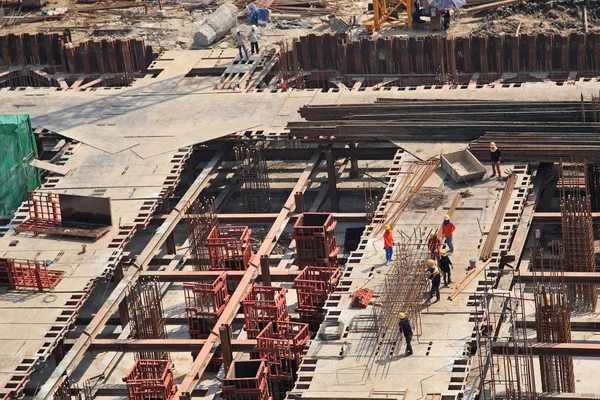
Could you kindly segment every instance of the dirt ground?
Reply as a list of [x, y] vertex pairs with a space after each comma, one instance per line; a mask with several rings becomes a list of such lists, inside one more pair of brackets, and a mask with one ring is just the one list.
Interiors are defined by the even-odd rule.
[[[76, 13], [76, 9], [123, 4], [109, 1], [102, 1], [90, 4], [78, 4], [70, 0], [51, 0], [41, 11], [21, 12], [17, 15], [31, 16], [46, 13], [61, 13], [67, 10], [65, 17], [57, 21], [47, 21], [0, 28], [0, 33], [60, 32], [66, 28], [70, 29], [74, 42], [82, 40], [143, 38], [156, 51], [186, 49], [192, 46], [194, 33], [208, 15], [216, 9], [220, 2], [204, 7], [201, 0], [188, 1], [176, 0], [167, 0], [163, 3], [164, 17], [158, 16], [158, 1], [144, 3], [149, 5], [147, 15], [143, 7]], [[421, 36], [433, 34], [460, 36], [494, 34], [537, 33], [564, 33], [584, 31], [584, 6], [587, 12], [588, 32], [599, 32], [600, 6], [598, 0], [535, 0], [502, 7], [475, 18], [465, 10], [460, 10], [454, 14], [450, 29], [446, 31], [432, 32], [427, 24], [417, 26], [411, 31], [388, 22], [377, 35], [391, 36], [396, 35], [414, 35]], [[272, 20], [266, 27], [259, 28], [261, 48], [276, 46], [279, 42], [310, 33], [329, 33], [329, 26], [315, 16], [302, 15], [301, 21], [313, 24], [313, 29], [297, 29], [283, 30], [276, 27], [277, 19]], [[361, 16], [359, 25], [352, 28], [350, 33], [353, 38], [364, 36], [364, 24], [371, 16], [365, 13], [369, 1], [330, 0], [326, 5], [340, 18], [347, 21], [354, 16]], [[234, 47], [233, 28], [228, 36], [211, 46], [221, 48]], [[237, 26], [244, 32], [249, 32], [251, 23], [241, 14]], [[6, 15], [16, 15], [14, 9], [5, 8]]]

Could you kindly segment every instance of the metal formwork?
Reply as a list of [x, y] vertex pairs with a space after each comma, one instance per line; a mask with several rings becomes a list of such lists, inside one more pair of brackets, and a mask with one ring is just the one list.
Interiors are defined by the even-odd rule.
[[250, 360], [248, 361], [233, 361], [223, 382], [223, 393], [226, 400], [269, 400], [270, 396], [269, 385], [268, 386], [269, 370], [265, 360]]
[[294, 227], [292, 236], [296, 243], [296, 258], [295, 263], [300, 267], [309, 266], [337, 267], [338, 263], [337, 254], [340, 248], [336, 245], [335, 230], [337, 222], [330, 213], [304, 213], [298, 217]]
[[129, 400], [171, 400], [175, 395], [177, 388], [173, 376], [173, 362], [166, 360], [138, 360], [123, 379], [126, 384]]
[[244, 226], [229, 226], [223, 227], [215, 226], [210, 232], [206, 240], [206, 244], [209, 248], [210, 260], [210, 270], [247, 270], [252, 255], [252, 250], [250, 244], [250, 240], [251, 230]]
[[60, 206], [57, 194], [46, 192], [37, 192], [29, 191], [27, 201], [29, 218], [25, 221], [15, 227], [15, 232], [20, 233], [25, 231], [34, 233], [34, 236], [47, 231], [50, 228], [61, 222]]
[[230, 296], [227, 289], [226, 273], [222, 273], [213, 283], [184, 283], [183, 285], [185, 300], [185, 309], [188, 317], [189, 333], [191, 338], [196, 338], [200, 339], [208, 337], [216, 321], [225, 308]]
[[310, 312], [320, 312], [325, 304], [328, 295], [334, 291], [341, 277], [341, 268], [313, 267], [311, 266], [304, 269], [295, 279], [292, 288], [296, 289], [298, 297], [298, 302], [297, 311]]
[[51, 289], [55, 287], [61, 279], [65, 272], [64, 271], [48, 270], [45, 261], [35, 260], [5, 259], [0, 259], [0, 284], [9, 285], [12, 289], [21, 288], [36, 288], [40, 291], [47, 289]]
[[256, 349], [259, 353], [260, 358], [266, 360], [269, 367], [271, 380], [276, 380], [280, 379], [289, 380], [294, 380], [296, 376], [297, 371], [302, 359], [303, 352], [310, 338], [310, 334], [308, 325], [303, 323], [283, 322], [271, 322], [256, 337], [257, 342]]
[[245, 320], [245, 326], [248, 338], [253, 340], [270, 322], [285, 321], [289, 319], [286, 299], [287, 289], [280, 287], [273, 287], [257, 286], [255, 283], [242, 302]]

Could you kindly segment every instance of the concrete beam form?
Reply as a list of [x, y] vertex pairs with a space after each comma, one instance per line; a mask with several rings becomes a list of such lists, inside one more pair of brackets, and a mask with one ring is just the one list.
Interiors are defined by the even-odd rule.
[[[564, 272], [561, 277], [561, 281], [568, 285], [585, 284], [600, 284], [600, 272]], [[536, 280], [543, 283], [544, 279], [540, 272], [535, 275], [529, 272], [524, 272], [514, 278], [516, 282], [525, 283], [534, 283]]]
[[522, 344], [516, 346], [506, 343], [498, 342], [493, 345], [493, 353], [498, 355], [507, 354], [515, 354], [515, 352], [522, 355], [530, 354], [534, 356], [540, 356], [587, 357], [600, 358], [600, 343], [534, 343], [529, 347], [525, 348]]
[[[201, 350], [207, 340], [199, 339], [94, 339], [90, 346], [90, 351], [107, 352], [150, 352], [155, 351], [178, 352], [189, 352]], [[234, 352], [250, 352], [255, 351], [256, 341], [250, 339], [240, 340], [232, 339], [231, 344]]]
[[[228, 280], [235, 281], [240, 281], [245, 275], [246, 271], [168, 271], [145, 271], [141, 273], [141, 279], [157, 279], [161, 282], [206, 282], [213, 281], [219, 277], [222, 273], [226, 273]], [[300, 271], [289, 271], [271, 270], [270, 275], [271, 281], [276, 282], [293, 282]], [[258, 281], [261, 275], [257, 276]]]

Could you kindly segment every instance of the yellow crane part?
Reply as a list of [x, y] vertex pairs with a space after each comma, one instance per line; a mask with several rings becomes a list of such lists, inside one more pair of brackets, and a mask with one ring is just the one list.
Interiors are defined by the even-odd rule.
[[381, 29], [381, 25], [390, 17], [392, 13], [402, 6], [406, 7], [407, 21], [407, 28], [412, 30], [412, 8], [415, 0], [401, 0], [392, 8], [387, 10], [387, 0], [373, 0], [373, 12], [374, 16], [373, 21], [367, 21], [365, 28], [365, 32], [368, 34], [372, 34]]

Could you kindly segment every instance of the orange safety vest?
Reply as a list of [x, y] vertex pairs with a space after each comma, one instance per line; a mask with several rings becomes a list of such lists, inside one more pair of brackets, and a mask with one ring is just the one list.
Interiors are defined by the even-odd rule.
[[388, 248], [393, 246], [394, 238], [393, 240], [393, 235], [391, 230], [386, 230], [383, 236], [384, 240], [384, 248]]
[[445, 237], [448, 238], [452, 237], [453, 235], [453, 233], [456, 228], [456, 227], [451, 221], [447, 224], [442, 224], [442, 231]]

